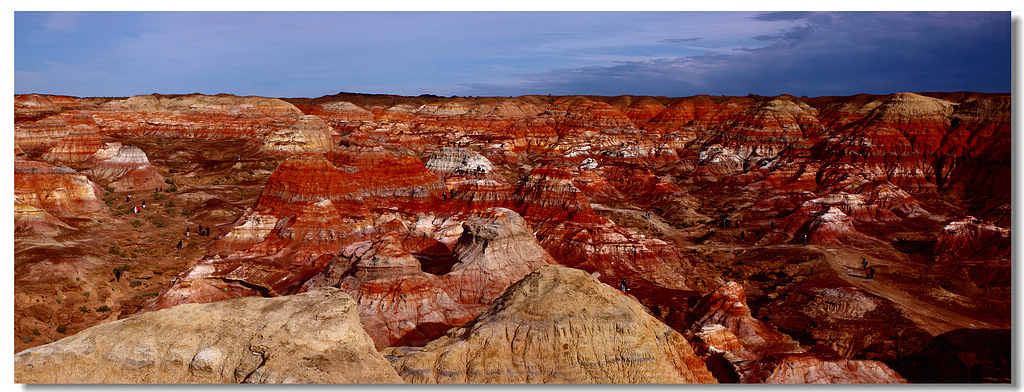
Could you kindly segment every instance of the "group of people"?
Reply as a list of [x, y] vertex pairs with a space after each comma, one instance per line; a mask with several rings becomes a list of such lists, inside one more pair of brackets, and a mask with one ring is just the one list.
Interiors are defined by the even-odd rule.
[[875, 268], [873, 267], [869, 267], [866, 258], [862, 258], [862, 267], [865, 273], [866, 280], [867, 279], [873, 279], [874, 274], [875, 272]]

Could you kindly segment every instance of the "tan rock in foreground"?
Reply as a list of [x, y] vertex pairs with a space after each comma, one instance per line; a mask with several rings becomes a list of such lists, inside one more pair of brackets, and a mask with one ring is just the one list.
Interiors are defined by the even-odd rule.
[[26, 350], [14, 355], [15, 383], [382, 383], [398, 383], [402, 380], [374, 348], [372, 342], [359, 323], [354, 300], [342, 291], [334, 288], [324, 288], [293, 296], [270, 298], [243, 298], [207, 304], [187, 304], [93, 327], [60, 341]]
[[716, 383], [715, 379], [682, 336], [647, 313], [639, 303], [581, 270], [553, 265], [543, 266], [512, 286], [476, 319], [421, 348], [403, 347], [385, 349], [383, 353], [406, 381], [416, 383]]

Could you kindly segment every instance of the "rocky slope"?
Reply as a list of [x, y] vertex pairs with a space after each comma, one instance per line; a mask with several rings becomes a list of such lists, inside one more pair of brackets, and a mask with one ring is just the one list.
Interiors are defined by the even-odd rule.
[[402, 347], [388, 349], [383, 352], [406, 381], [417, 383], [714, 383], [714, 379], [683, 337], [648, 314], [640, 304], [582, 271], [559, 266], [548, 266], [539, 269], [511, 287], [476, 319], [421, 348]]
[[340, 290], [327, 288], [289, 297], [269, 298], [246, 298], [201, 305], [188, 305], [146, 314], [93, 327], [57, 342], [23, 351], [15, 356], [15, 382], [22, 383], [388, 383], [402, 382], [395, 372], [373, 348], [372, 343], [360, 325], [354, 301]]

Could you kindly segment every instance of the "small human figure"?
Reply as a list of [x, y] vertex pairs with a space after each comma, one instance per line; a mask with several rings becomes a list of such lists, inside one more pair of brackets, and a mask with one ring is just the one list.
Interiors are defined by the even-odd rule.
[[745, 232], [743, 231], [741, 231], [741, 241], [745, 240]]
[[868, 267], [868, 263], [866, 259], [867, 258], [862, 258], [862, 266], [865, 271], [866, 271]]
[[134, 207], [133, 208], [133, 213], [138, 214], [139, 212], [139, 208], [140, 207], [136, 206]]
[[187, 227], [186, 230], [186, 237], [189, 237], [190, 233], [190, 227]]
[[210, 236], [210, 227], [208, 226], [205, 231], [205, 235], [208, 236]]
[[119, 283], [122, 272], [123, 271], [119, 268], [115, 268], [114, 271], [116, 279]]
[[874, 267], [869, 267], [867, 268], [866, 277], [868, 279], [873, 279], [873, 276], [875, 271]]
[[808, 236], [805, 234], [803, 237], [803, 245], [806, 246], [807, 244]]
[[177, 250], [181, 250], [182, 246], [182, 240], [179, 240], [178, 244], [177, 242]]
[[143, 209], [146, 208], [146, 202], [144, 201], [142, 201], [141, 209], [142, 207]]
[[126, 201], [126, 203], [130, 202], [131, 198], [131, 196], [129, 195], [127, 195], [125, 203]]
[[771, 230], [774, 230], [775, 226], [774, 220], [773, 220], [770, 222], [771, 226]]
[[622, 292], [628, 292], [628, 290], [626, 286], [626, 279], [622, 279], [620, 283], [620, 287]]

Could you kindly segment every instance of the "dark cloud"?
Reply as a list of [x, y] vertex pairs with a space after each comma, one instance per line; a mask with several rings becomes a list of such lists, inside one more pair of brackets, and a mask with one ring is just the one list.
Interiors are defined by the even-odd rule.
[[[751, 93], [766, 95], [789, 94], [815, 96], [866, 93], [882, 94], [895, 92], [954, 91], [1010, 92], [1010, 12], [961, 12], [939, 13], [909, 12], [836, 12], [824, 14], [801, 13], [802, 23], [784, 29], [777, 34], [755, 37], [766, 45], [756, 48], [740, 48], [703, 55], [629, 62], [618, 62], [611, 65], [549, 71], [520, 76], [528, 81], [520, 87], [533, 93], [548, 92], [555, 94], [638, 94], [681, 96], [704, 94], [744, 95]], [[776, 20], [785, 16], [773, 14], [757, 20]]]
[[758, 21], [786, 21], [799, 20], [804, 18], [811, 14], [811, 12], [801, 11], [779, 11], [777, 12], [768, 12], [755, 15], [752, 19]]
[[702, 39], [704, 37], [693, 37], [691, 38], [678, 38], [664, 39], [657, 41], [661, 43], [682, 44], [680, 43], [694, 42]]

